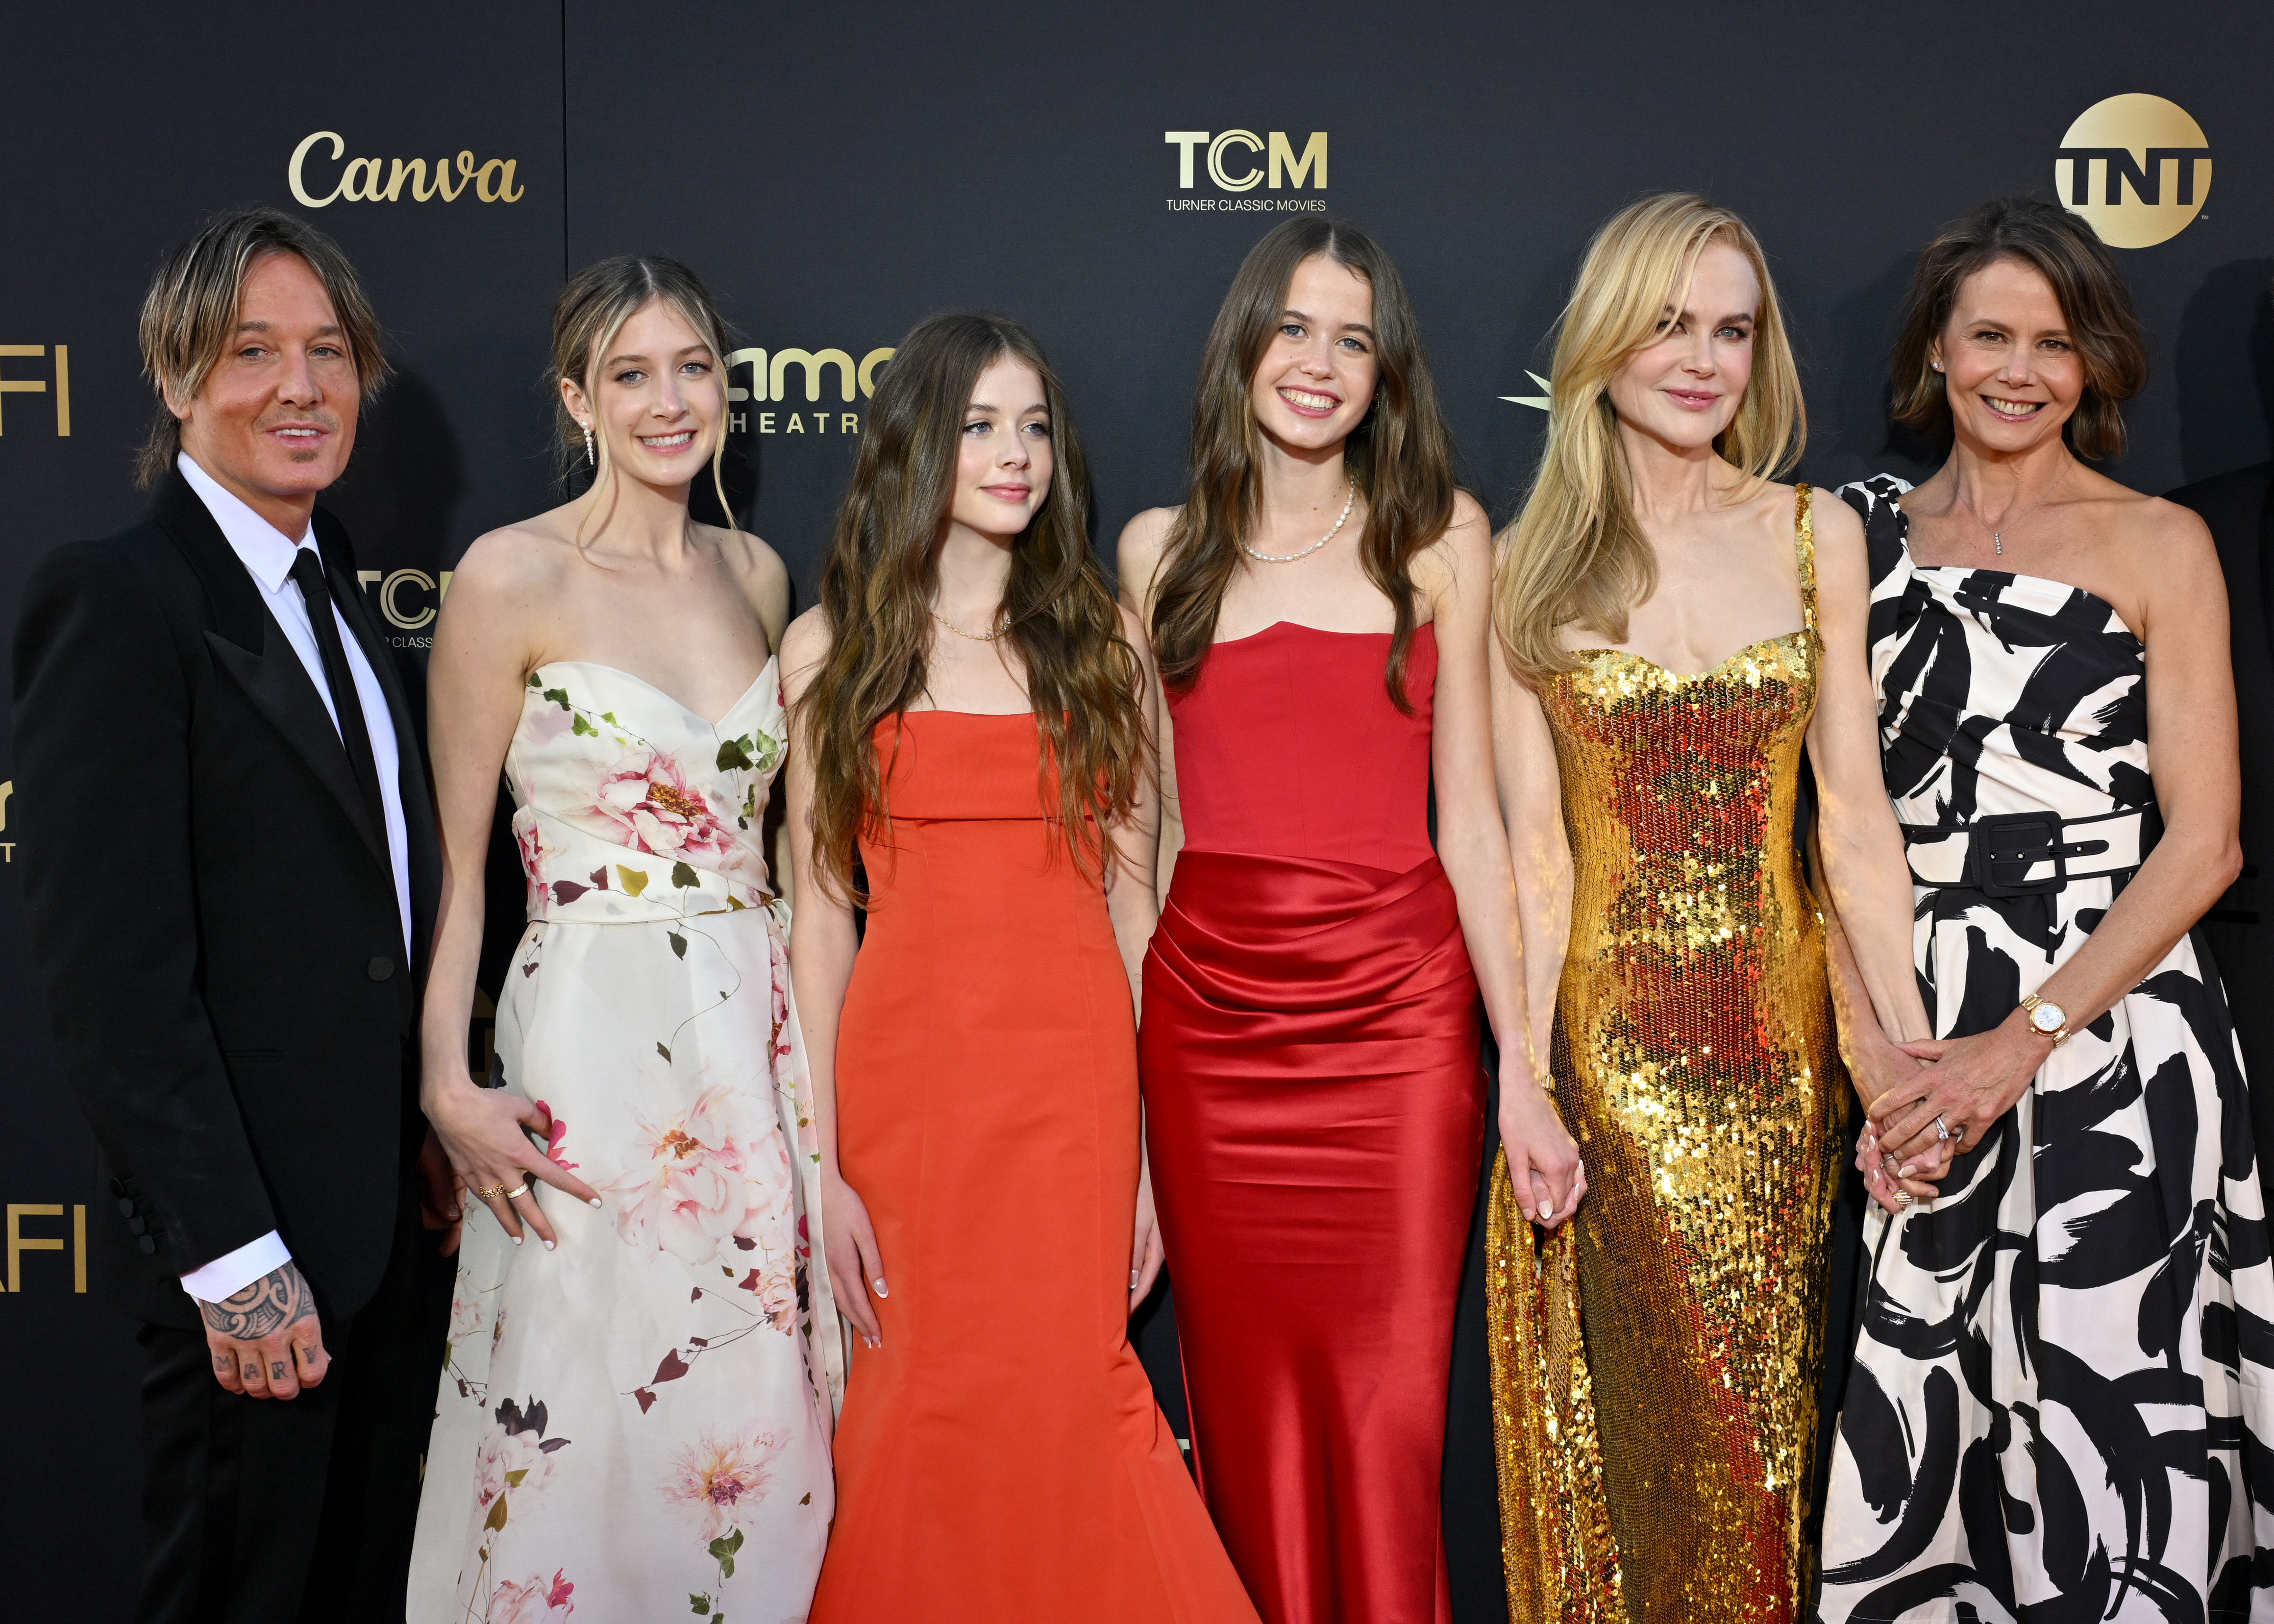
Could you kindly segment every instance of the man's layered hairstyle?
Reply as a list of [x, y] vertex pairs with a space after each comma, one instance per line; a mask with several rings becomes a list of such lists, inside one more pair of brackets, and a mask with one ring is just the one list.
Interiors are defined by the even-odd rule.
[[185, 405], [195, 397], [234, 336], [245, 280], [261, 257], [280, 252], [297, 255], [323, 285], [332, 304], [366, 405], [388, 375], [378, 322], [352, 265], [330, 237], [290, 215], [267, 208], [245, 208], [219, 215], [168, 257], [147, 289], [138, 333], [146, 374], [160, 395], [160, 405], [137, 462], [137, 483], [147, 489], [173, 467], [180, 449], [179, 424], [167, 402]]

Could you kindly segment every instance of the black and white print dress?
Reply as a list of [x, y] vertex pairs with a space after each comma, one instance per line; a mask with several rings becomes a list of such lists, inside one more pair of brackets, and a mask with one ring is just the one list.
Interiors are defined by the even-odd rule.
[[[1893, 1219], [1875, 1207], [1865, 1232], [1871, 1274], [1827, 1489], [1818, 1617], [1827, 1624], [1992, 1620], [2219, 1620], [2274, 1618], [2274, 1283], [2241, 1067], [2218, 975], [2190, 936], [2108, 1011], [2053, 1050], [2014, 1108], [1959, 1154], [1935, 1201]], [[2132, 829], [2150, 808], [2144, 647], [2108, 604], [2088, 591], [2038, 577], [1912, 562], [1896, 479], [1884, 475], [1841, 492], [1865, 517], [1872, 586], [1870, 628], [1886, 785], [1908, 838], [1963, 824], [1985, 846], [1984, 820], [2050, 811], [2072, 825], [2060, 839]], [[2043, 883], [2054, 865], [2041, 861], [1916, 886], [1915, 959], [1934, 1034], [1950, 1038], [1993, 1028], [2074, 953], [2108, 908], [2125, 873]], [[2067, 860], [2071, 875], [2097, 867], [2088, 855]], [[1934, 866], [1912, 845], [1914, 877]]]

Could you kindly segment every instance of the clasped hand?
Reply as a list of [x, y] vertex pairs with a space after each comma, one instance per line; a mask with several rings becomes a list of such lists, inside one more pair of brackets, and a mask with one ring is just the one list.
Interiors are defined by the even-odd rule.
[[[542, 1182], [595, 1207], [602, 1205], [597, 1193], [533, 1144], [531, 1136], [547, 1137], [551, 1129], [550, 1113], [535, 1102], [501, 1088], [482, 1089], [471, 1079], [433, 1081], [431, 1078], [420, 1101], [448, 1165], [451, 1181], [461, 1191], [471, 1191], [492, 1211], [514, 1243], [521, 1244], [524, 1221], [550, 1251], [558, 1239], [534, 1197], [534, 1184]], [[460, 1215], [455, 1203], [441, 1214], [448, 1222]]]
[[1879, 1045], [1886, 1051], [1909, 1057], [1909, 1071], [1873, 1064], [1881, 1078], [1867, 1108], [1868, 1122], [1858, 1142], [1858, 1161], [1874, 1198], [1892, 1212], [1900, 1212], [1912, 1199], [1931, 1199], [1958, 1152], [1979, 1141], [1984, 1132], [2014, 1108], [2044, 1062], [2047, 1046], [2018, 1011], [1998, 1027], [1966, 1037]]
[[1551, 1098], [1525, 1065], [1503, 1066], [1498, 1122], [1513, 1195], [1526, 1219], [1551, 1229], [1569, 1220], [1588, 1187], [1577, 1145], [1563, 1123]]

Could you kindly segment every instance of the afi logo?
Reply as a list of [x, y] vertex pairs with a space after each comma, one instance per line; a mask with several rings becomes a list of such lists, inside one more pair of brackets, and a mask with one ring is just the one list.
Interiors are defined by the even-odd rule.
[[1235, 192], [1247, 192], [1266, 181], [1274, 191], [1291, 185], [1323, 191], [1328, 185], [1328, 133], [1312, 132], [1299, 155], [1286, 132], [1273, 131], [1265, 138], [1241, 128], [1217, 132], [1175, 131], [1164, 132], [1164, 142], [1178, 148], [1178, 186], [1190, 191], [1195, 184], [1196, 154], [1202, 154], [1209, 179], [1221, 190]]
[[[59, 343], [55, 346], [53, 363], [53, 398], [55, 433], [61, 438], [71, 435], [71, 391], [68, 345]], [[49, 379], [0, 378], [0, 401], [10, 394], [49, 394]], [[43, 358], [48, 347], [41, 344], [0, 343], [0, 357]], [[0, 432], [4, 432], [4, 416], [0, 416]]]

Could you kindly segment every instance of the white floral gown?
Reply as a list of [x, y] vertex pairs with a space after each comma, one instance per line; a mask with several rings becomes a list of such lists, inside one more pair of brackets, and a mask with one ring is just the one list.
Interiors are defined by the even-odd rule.
[[601, 1193], [601, 1209], [541, 1192], [560, 1248], [511, 1244], [486, 1207], [471, 1200], [418, 1522], [409, 1607], [410, 1624], [506, 1624], [704, 1618], [763, 1624], [805, 1619], [834, 1507], [829, 1444], [842, 1358], [819, 1250], [816, 1145], [808, 1077], [790, 996], [781, 904], [772, 893], [761, 840], [762, 816], [786, 733], [775, 662], [714, 726], [641, 680], [606, 665], [560, 661], [532, 673], [507, 764], [531, 914], [496, 1013], [501, 1084], [550, 1111], [550, 1154]]

